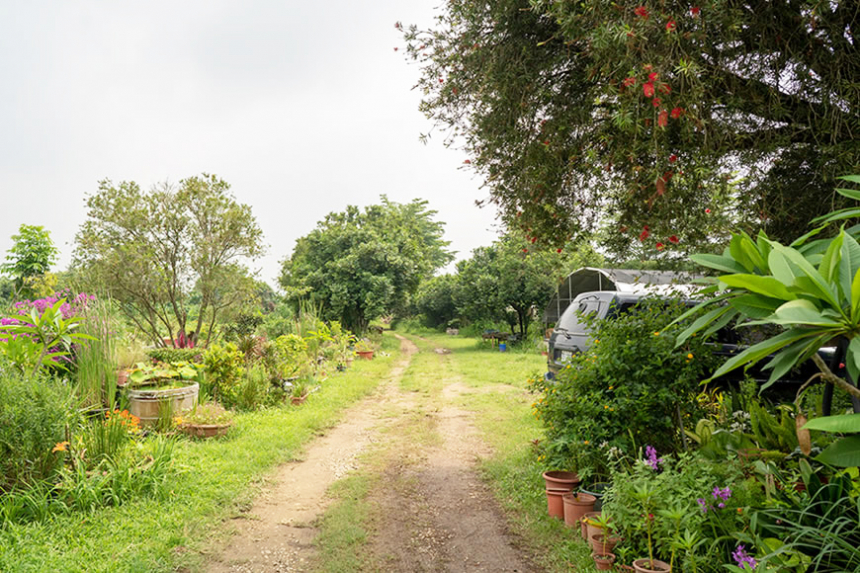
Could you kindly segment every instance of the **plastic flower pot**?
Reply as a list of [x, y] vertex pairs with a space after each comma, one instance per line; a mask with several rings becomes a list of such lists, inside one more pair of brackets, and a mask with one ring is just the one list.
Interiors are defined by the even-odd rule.
[[596, 500], [594, 508], [594, 511], [602, 511], [602, 500], [605, 490], [609, 488], [611, 484], [607, 482], [597, 482], [589, 486], [581, 487], [580, 492], [595, 496]]
[[600, 532], [592, 536], [589, 540], [594, 553], [612, 553], [614, 549], [623, 539], [619, 537], [609, 535], [604, 532]]
[[500, 343], [499, 346], [499, 351], [501, 352], [505, 352], [506, 350], [506, 343]]
[[548, 471], [543, 473], [543, 477], [545, 481], [545, 485], [546, 489], [563, 489], [569, 492], [573, 492], [581, 481], [577, 473], [569, 471]]
[[596, 500], [594, 496], [582, 493], [568, 493], [563, 496], [564, 510], [564, 520], [566, 525], [573, 527], [581, 523], [581, 518], [587, 513], [593, 511], [593, 507]]
[[546, 491], [548, 510], [550, 516], [560, 519], [564, 519], [564, 513], [563, 496], [568, 493], [568, 490], [562, 489], [556, 489], [548, 488]]

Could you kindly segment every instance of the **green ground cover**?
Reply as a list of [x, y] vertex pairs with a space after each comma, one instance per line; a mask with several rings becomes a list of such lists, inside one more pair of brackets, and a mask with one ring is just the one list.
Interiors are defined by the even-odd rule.
[[100, 509], [87, 514], [74, 514], [25, 525], [8, 524], [0, 532], [0, 572], [80, 572], [146, 572], [173, 571], [184, 568], [195, 570], [202, 564], [204, 551], [217, 549], [227, 534], [221, 524], [223, 520], [249, 507], [259, 486], [279, 463], [299, 457], [303, 445], [319, 431], [336, 423], [342, 416], [344, 409], [372, 391], [389, 372], [398, 355], [399, 342], [391, 336], [384, 336], [382, 349], [389, 354], [369, 362], [359, 361], [347, 372], [329, 377], [302, 407], [285, 406], [236, 415], [236, 424], [226, 439], [201, 442], [181, 439], [178, 443], [174, 460], [179, 472], [165, 499], [137, 499], [119, 506]]

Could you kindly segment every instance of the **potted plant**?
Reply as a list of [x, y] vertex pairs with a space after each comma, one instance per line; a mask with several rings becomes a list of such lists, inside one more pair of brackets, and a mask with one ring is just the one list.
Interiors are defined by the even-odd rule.
[[355, 348], [356, 352], [360, 358], [368, 360], [372, 360], [374, 353], [374, 345], [368, 339], [364, 338], [356, 342]]
[[614, 563], [616, 559], [615, 555], [611, 553], [596, 553], [591, 554], [597, 570], [611, 570]]
[[300, 380], [293, 382], [290, 399], [293, 405], [300, 405], [305, 401], [309, 393], [308, 383]]
[[190, 410], [196, 405], [200, 386], [192, 379], [197, 377], [198, 367], [189, 363], [180, 362], [175, 364], [158, 363], [154, 365], [140, 362], [130, 371], [126, 393], [129, 403], [129, 411], [139, 418], [142, 425], [154, 426], [165, 416], [165, 409], [171, 418], [176, 413]]
[[635, 488], [634, 495], [642, 512], [642, 518], [647, 539], [648, 550], [649, 554], [648, 558], [635, 559], [632, 566], [637, 573], [668, 573], [672, 571], [672, 566], [668, 563], [654, 558], [653, 542], [654, 526], [654, 497], [656, 493], [655, 489], [649, 483], [645, 483]]
[[178, 429], [187, 435], [202, 438], [207, 438], [225, 435], [233, 423], [233, 413], [225, 409], [215, 402], [208, 402], [203, 404], [198, 404], [191, 410], [174, 419]]
[[564, 520], [566, 525], [573, 527], [580, 523], [582, 517], [587, 513], [593, 511], [595, 501], [595, 497], [591, 495], [580, 492], [578, 493], [568, 493], [563, 496], [564, 510]]
[[118, 368], [117, 373], [117, 386], [121, 388], [127, 385], [130, 372], [138, 362], [139, 363], [146, 361], [146, 354], [139, 344], [133, 342], [118, 346], [116, 350], [116, 360]]

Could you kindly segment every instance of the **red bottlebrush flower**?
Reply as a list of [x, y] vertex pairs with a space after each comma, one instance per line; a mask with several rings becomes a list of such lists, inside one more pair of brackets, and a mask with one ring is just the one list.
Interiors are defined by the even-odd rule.
[[653, 83], [649, 82], [643, 84], [643, 92], [646, 98], [647, 97], [653, 97], [654, 95], [654, 87]]
[[671, 117], [674, 119], [678, 119], [682, 116], [684, 112], [683, 108], [677, 107], [676, 107], [672, 109], [671, 113]]
[[710, 214], [711, 212], [712, 211], [708, 208], [706, 208], [705, 211], [706, 214]]
[[698, 17], [700, 13], [700, 8], [696, 6], [695, 6], [691, 8], [690, 12], [693, 17]]
[[393, 48], [395, 52], [399, 50], [399, 48], [397, 47], [395, 47]]
[[652, 100], [652, 105], [655, 107], [659, 107], [662, 101], [660, 98], [656, 97]]
[[645, 64], [643, 67], [643, 68], [646, 72], [650, 72], [653, 68], [654, 67], [650, 64]]
[[562, 248], [558, 248], [557, 251], [557, 253], [561, 253], [563, 249]]
[[672, 88], [668, 85], [670, 84], [662, 83], [659, 87], [661, 93], [666, 94], [670, 93]]
[[662, 178], [667, 182], [670, 181], [674, 174], [672, 171], [667, 171], [666, 173], [665, 171]]
[[522, 251], [524, 253], [528, 253], [528, 249], [527, 248], [523, 248]]
[[654, 82], [659, 78], [659, 74], [655, 72], [649, 74], [649, 82]]
[[542, 143], [547, 146], [550, 144], [550, 141], [548, 140], [546, 140]]
[[644, 242], [650, 235], [649, 227], [646, 224], [643, 228], [643, 230], [640, 234], [639, 238], [640, 242]]
[[630, 87], [636, 84], [636, 78], [634, 77], [628, 77], [622, 82], [625, 87]]
[[[668, 123], [668, 113], [665, 109], [659, 113], [658, 118], [658, 125], [661, 127], [666, 127]], [[657, 101], [656, 99], [653, 101]]]
[[537, 237], [533, 237], [531, 240], [532, 245], [533, 244], [537, 241]]
[[638, 7], [634, 9], [634, 14], [639, 17], [643, 19], [647, 20], [649, 16], [648, 11], [645, 6], [638, 6]]
[[657, 250], [661, 250], [664, 248], [664, 244], [661, 242], [659, 242], [655, 244]]
[[676, 26], [676, 22], [675, 21], [670, 19], [666, 24], [665, 26], [666, 30], [670, 32], [675, 30]]
[[676, 162], [678, 158], [677, 155], [673, 154], [671, 155], [670, 155], [668, 159], [670, 163], [672, 163]]
[[462, 163], [467, 164], [471, 164], [471, 160], [467, 159]]
[[679, 243], [679, 240], [677, 236], [675, 235], [671, 235], [668, 240], [670, 243], [677, 244]]

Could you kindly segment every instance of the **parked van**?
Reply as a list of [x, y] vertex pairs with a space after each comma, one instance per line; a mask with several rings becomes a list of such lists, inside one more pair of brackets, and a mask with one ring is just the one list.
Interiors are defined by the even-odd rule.
[[[586, 322], [581, 317], [593, 315], [599, 320], [611, 319], [615, 316], [628, 312], [644, 299], [647, 295], [622, 293], [609, 291], [580, 292], [562, 314], [548, 341], [548, 357], [546, 379], [552, 380], [566, 363], [576, 354], [587, 350], [591, 344], [591, 337]], [[725, 328], [715, 334], [713, 343], [717, 355], [722, 355], [727, 358], [740, 352], [746, 347], [736, 331], [730, 328]], [[819, 370], [810, 359], [795, 372], [788, 374], [785, 379], [780, 381], [781, 390], [789, 392], [807, 380]], [[763, 383], [770, 375], [760, 369], [767, 361], [763, 361], [749, 369], [746, 373]], [[827, 363], [832, 362], [836, 349], [832, 347], [824, 347], [818, 352]], [[743, 369], [738, 369], [726, 375], [725, 381], [736, 380], [743, 376]], [[685, 299], [685, 304], [691, 308], [698, 302]]]

